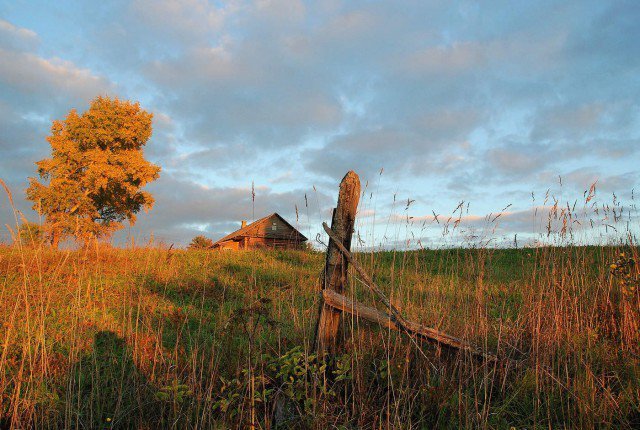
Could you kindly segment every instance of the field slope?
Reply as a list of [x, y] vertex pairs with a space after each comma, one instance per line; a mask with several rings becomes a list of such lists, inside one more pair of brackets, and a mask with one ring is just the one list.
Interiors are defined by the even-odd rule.
[[[503, 357], [498, 363], [483, 363], [348, 317], [340, 329], [344, 343], [339, 355], [325, 362], [314, 356], [312, 343], [319, 302], [318, 283], [324, 257], [320, 253], [293, 251], [218, 253], [159, 249], [62, 251], [13, 247], [0, 248], [0, 427], [103, 428], [489, 428], [640, 428], [640, 297], [637, 289], [638, 269], [628, 261], [639, 256], [637, 248], [579, 247], [500, 250], [483, 249], [374, 253], [356, 255], [406, 317], [461, 337]], [[372, 306], [376, 302], [356, 277], [351, 277], [348, 295]]]

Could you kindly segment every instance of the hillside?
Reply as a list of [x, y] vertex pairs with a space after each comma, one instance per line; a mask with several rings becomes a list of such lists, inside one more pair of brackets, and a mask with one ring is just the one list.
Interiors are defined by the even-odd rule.
[[[348, 317], [342, 327], [344, 344], [340, 354], [328, 363], [318, 361], [311, 348], [319, 305], [318, 285], [324, 254], [300, 251], [222, 253], [156, 249], [51, 252], [40, 249], [0, 247], [0, 341], [3, 345], [0, 361], [0, 425], [87, 428], [227, 427], [284, 428], [442, 428], [513, 427], [632, 428], [640, 425], [640, 298], [632, 283], [637, 282], [637, 268], [630, 268], [627, 284], [609, 272], [622, 251], [638, 259], [636, 248], [581, 247], [510, 250], [448, 250], [357, 254], [359, 259], [406, 317], [465, 339], [501, 356], [499, 363], [482, 363], [466, 356], [454, 354]], [[372, 306], [376, 302], [354, 276], [348, 294]]]

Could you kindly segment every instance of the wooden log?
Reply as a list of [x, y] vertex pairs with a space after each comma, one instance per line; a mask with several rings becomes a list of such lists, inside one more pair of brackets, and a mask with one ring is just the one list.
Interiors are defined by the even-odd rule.
[[[331, 229], [334, 234], [329, 240], [326, 256], [325, 267], [322, 278], [322, 289], [342, 293], [346, 287], [348, 270], [348, 261], [337, 246], [336, 241], [344, 248], [349, 250], [356, 217], [356, 213], [360, 195], [360, 181], [358, 175], [350, 170], [341, 181], [337, 205], [333, 212]], [[318, 322], [316, 328], [315, 343], [318, 353], [322, 355], [327, 352], [334, 352], [336, 348], [337, 337], [341, 313], [339, 309], [321, 303]]]
[[402, 325], [395, 321], [392, 316], [372, 307], [369, 307], [353, 301], [343, 295], [331, 290], [326, 289], [322, 292], [325, 305], [330, 306], [338, 310], [352, 314], [359, 318], [381, 325], [383, 327], [413, 335], [448, 348], [468, 352], [476, 356], [491, 360], [495, 360], [495, 356], [483, 353], [481, 350], [464, 341], [432, 328], [420, 324], [405, 320]]
[[327, 224], [323, 222], [323, 228], [334, 241], [335, 245], [345, 257], [354, 267], [363, 279], [366, 286], [371, 289], [374, 293], [385, 305], [389, 310], [395, 321], [401, 324], [405, 320], [400, 313], [391, 303], [374, 281], [370, 278], [368, 274], [352, 256], [349, 250], [340, 243], [339, 239], [332, 230], [328, 228]]

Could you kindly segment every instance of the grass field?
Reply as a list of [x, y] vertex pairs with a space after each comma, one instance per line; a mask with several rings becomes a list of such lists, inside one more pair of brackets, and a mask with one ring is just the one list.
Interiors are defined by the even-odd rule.
[[[60, 251], [13, 246], [0, 248], [0, 357], [1, 427], [138, 428], [370, 428], [638, 428], [640, 424], [640, 298], [637, 291], [638, 269], [625, 259], [638, 257], [637, 247], [577, 247], [522, 249], [492, 249], [362, 253], [358, 257], [406, 317], [461, 337], [501, 356], [497, 363], [483, 363], [347, 317], [341, 327], [344, 346], [338, 356], [326, 362], [319, 361], [311, 348], [318, 308], [318, 284], [324, 254], [304, 251], [218, 253], [159, 249]], [[348, 294], [371, 306], [376, 302], [354, 276]]]

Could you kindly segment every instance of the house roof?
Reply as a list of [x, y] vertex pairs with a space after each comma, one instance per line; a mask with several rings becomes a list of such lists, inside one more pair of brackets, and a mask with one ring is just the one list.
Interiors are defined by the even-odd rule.
[[293, 230], [296, 234], [301, 242], [308, 240], [306, 237], [281, 216], [277, 213], [272, 213], [249, 224], [244, 227], [237, 230], [231, 233], [216, 241], [211, 247], [214, 247], [219, 244], [226, 241], [247, 236], [253, 236], [250, 234], [252, 229], [266, 222], [273, 217], [277, 217], [285, 224]]

